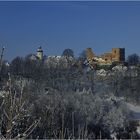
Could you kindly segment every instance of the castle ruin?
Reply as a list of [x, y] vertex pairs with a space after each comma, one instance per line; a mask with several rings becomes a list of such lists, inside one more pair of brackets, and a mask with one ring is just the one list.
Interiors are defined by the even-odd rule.
[[105, 53], [100, 56], [96, 56], [94, 52], [93, 52], [91, 48], [87, 48], [86, 51], [87, 60], [90, 62], [95, 62], [96, 64], [103, 65], [108, 65], [106, 64], [111, 65], [113, 62], [122, 63], [125, 61], [125, 48], [112, 48], [112, 51], [107, 53]]

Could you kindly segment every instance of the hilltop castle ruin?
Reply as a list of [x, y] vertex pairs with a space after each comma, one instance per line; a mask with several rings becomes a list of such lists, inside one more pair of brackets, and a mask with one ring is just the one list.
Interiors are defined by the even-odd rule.
[[95, 64], [104, 65], [111, 65], [113, 62], [122, 63], [125, 61], [125, 48], [112, 48], [112, 51], [107, 53], [105, 53], [100, 56], [96, 56], [92, 50], [91, 48], [87, 48], [86, 51], [87, 60], [90, 62], [94, 62]]

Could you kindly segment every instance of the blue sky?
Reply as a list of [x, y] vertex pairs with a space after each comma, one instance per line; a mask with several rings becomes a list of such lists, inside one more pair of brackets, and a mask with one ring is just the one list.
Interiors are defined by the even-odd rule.
[[5, 44], [6, 48], [5, 55], [5, 59], [10, 60], [17, 56], [24, 56], [30, 53], [35, 53], [37, 48], [41, 45], [43, 48], [46, 55], [61, 55], [64, 49], [68, 48], [72, 48], [77, 57], [85, 48], [89, 47], [93, 48], [93, 49], [96, 54], [100, 54], [111, 51], [111, 48], [116, 47], [126, 47], [126, 56], [133, 53], [136, 53], [140, 55], [140, 1], [130, 2], [124, 2], [120, 1], [116, 2], [91, 1], [87, 2], [86, 1], [72, 2], [73, 1], [65, 2], [51, 2], [45, 1], [39, 2], [30, 2], [24, 1], [20, 2], [0, 2], [0, 47]]

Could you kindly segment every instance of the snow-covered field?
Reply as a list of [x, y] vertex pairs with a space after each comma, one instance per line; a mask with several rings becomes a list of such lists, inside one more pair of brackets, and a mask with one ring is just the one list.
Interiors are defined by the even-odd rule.
[[[129, 109], [131, 112], [130, 118], [129, 119], [133, 121], [133, 120], [136, 121], [140, 122], [140, 106], [132, 105], [134, 104], [127, 103], [127, 105]], [[140, 127], [138, 124], [137, 128], [137, 132], [140, 136]], [[139, 122], [139, 124], [140, 124], [140, 123]]]
[[139, 120], [140, 122], [140, 106], [132, 105], [134, 104], [127, 103], [127, 105], [129, 109], [132, 113], [132, 117], [131, 115], [130, 119], [135, 120]]
[[135, 105], [128, 103], [127, 102], [127, 106], [128, 106], [130, 110], [135, 112], [140, 113], [140, 106]]

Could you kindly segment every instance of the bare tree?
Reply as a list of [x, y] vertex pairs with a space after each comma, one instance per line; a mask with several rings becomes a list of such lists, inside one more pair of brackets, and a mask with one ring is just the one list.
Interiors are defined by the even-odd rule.
[[12, 88], [12, 81], [11, 76], [9, 73], [8, 88], [6, 92], [5, 90], [5, 92], [1, 106], [1, 117], [2, 121], [1, 132], [1, 138], [11, 139], [12, 138], [28, 138], [29, 136], [37, 126], [39, 124], [40, 120], [40, 118], [38, 119], [32, 120], [32, 122], [29, 122], [30, 118], [30, 107], [28, 107], [28, 104], [24, 98], [23, 94], [23, 90], [24, 88], [22, 82], [21, 83], [21, 89], [20, 93], [17, 93], [15, 90], [13, 93]]

